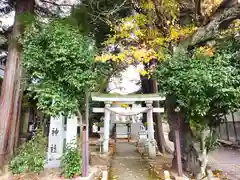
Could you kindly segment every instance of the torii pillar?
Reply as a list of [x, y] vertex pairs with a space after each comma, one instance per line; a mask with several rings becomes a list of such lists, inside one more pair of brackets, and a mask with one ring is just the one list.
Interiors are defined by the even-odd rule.
[[108, 153], [109, 146], [109, 142], [110, 126], [110, 116], [111, 112], [108, 110], [111, 106], [111, 102], [105, 102], [104, 117], [104, 132], [103, 147], [103, 153]]
[[148, 149], [149, 157], [153, 159], [154, 158], [156, 157], [156, 146], [154, 136], [154, 132], [153, 115], [153, 108], [152, 103], [154, 102], [150, 101], [146, 101], [146, 106], [150, 109], [147, 112], [147, 122], [148, 138]]

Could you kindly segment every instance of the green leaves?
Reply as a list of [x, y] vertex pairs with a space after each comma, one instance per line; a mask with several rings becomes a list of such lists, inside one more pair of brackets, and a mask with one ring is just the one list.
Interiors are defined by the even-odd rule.
[[74, 143], [69, 143], [71, 144], [68, 144], [63, 155], [61, 162], [62, 169], [63, 171], [62, 173], [65, 178], [71, 178], [75, 176], [79, 176], [81, 173], [81, 157], [79, 149]]
[[11, 160], [9, 163], [9, 168], [13, 174], [17, 174], [25, 172], [39, 172], [43, 170], [44, 164], [46, 145], [47, 141], [46, 137], [44, 137], [42, 132], [40, 129], [35, 136], [34, 135], [33, 139], [23, 144], [19, 149], [17, 153]]
[[97, 70], [94, 60], [95, 50], [94, 41], [89, 37], [81, 35], [77, 28], [75, 26], [59, 21], [54, 21], [47, 24], [33, 25], [27, 29], [22, 40], [23, 49], [22, 60], [23, 67], [24, 67], [29, 78], [30, 85], [29, 87], [29, 91], [33, 92], [34, 96], [38, 101], [38, 108], [51, 115], [56, 115], [60, 113], [64, 113], [75, 112], [82, 102], [86, 90], [91, 91], [96, 89], [98, 85], [97, 83], [104, 75]]
[[222, 46], [221, 43], [217, 46], [212, 56], [203, 55], [202, 57], [196, 55], [194, 51], [192, 55], [188, 52], [184, 52], [183, 50], [176, 51], [172, 56], [168, 56], [166, 60], [158, 65], [156, 73], [160, 91], [168, 95], [174, 95], [177, 99], [177, 103], [184, 109], [185, 109], [189, 118], [194, 120], [201, 119], [203, 123], [203, 118], [211, 119], [219, 114], [224, 114], [230, 111], [234, 111], [240, 107], [240, 77], [239, 64], [236, 53], [239, 54], [239, 50], [235, 46], [240, 44], [240, 42], [236, 40], [230, 40], [228, 46]]

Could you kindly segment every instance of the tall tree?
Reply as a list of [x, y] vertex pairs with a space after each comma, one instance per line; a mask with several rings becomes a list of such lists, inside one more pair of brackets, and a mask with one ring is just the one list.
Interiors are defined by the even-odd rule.
[[21, 73], [20, 56], [21, 48], [18, 42], [18, 39], [24, 28], [23, 23], [21, 22], [19, 17], [25, 13], [32, 13], [34, 10], [34, 0], [26, 0], [24, 1], [20, 0], [16, 0], [14, 4], [16, 13], [15, 17], [15, 21], [13, 27], [11, 35], [9, 39], [8, 55], [7, 60], [5, 72], [2, 88], [0, 100], [0, 130], [1, 134], [0, 139], [0, 166], [4, 165], [4, 162], [7, 157], [12, 151], [14, 140], [10, 138], [11, 134], [15, 134], [15, 128], [17, 124], [19, 108], [19, 103], [21, 103], [21, 92], [20, 87], [21, 81], [20, 76], [21, 78]]

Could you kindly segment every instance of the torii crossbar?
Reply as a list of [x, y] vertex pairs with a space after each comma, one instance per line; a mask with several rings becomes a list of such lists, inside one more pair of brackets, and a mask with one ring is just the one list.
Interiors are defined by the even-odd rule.
[[[157, 94], [133, 94], [125, 95], [107, 94], [97, 93], [93, 93], [92, 92], [91, 97], [93, 101], [100, 101], [105, 103], [105, 108], [93, 108], [93, 112], [98, 113], [104, 113], [104, 131], [103, 148], [103, 152], [106, 153], [108, 152], [109, 143], [110, 125], [110, 116], [111, 112], [122, 115], [131, 116], [131, 114], [142, 113], [147, 113], [147, 120], [148, 140], [148, 149], [149, 157], [152, 158], [156, 157], [156, 147], [154, 137], [153, 113], [159, 113], [164, 112], [164, 108], [154, 108], [152, 105], [153, 101], [162, 101], [166, 99], [163, 97], [161, 97]], [[146, 103], [146, 107], [141, 107], [128, 109], [119, 107], [111, 107], [112, 102], [119, 102], [125, 104], [131, 104], [134, 102], [144, 102]]]

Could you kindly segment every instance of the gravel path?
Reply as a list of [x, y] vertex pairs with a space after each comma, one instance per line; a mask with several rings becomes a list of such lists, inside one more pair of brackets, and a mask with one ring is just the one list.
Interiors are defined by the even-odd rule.
[[134, 145], [127, 143], [117, 143], [116, 150], [116, 152], [113, 158], [110, 176], [110, 180], [158, 180], [158, 178], [153, 174], [149, 170], [149, 166], [147, 162], [143, 159], [142, 158], [139, 153], [136, 152], [136, 148]]

